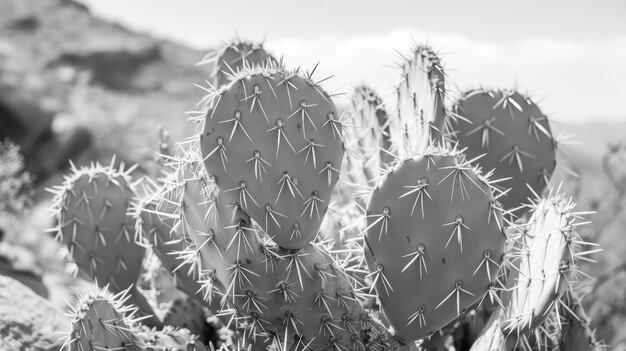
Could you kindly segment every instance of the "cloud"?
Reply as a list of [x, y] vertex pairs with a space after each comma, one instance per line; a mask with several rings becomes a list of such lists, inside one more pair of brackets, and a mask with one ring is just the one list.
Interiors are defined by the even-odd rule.
[[411, 29], [399, 29], [384, 34], [343, 37], [337, 36], [322, 36], [310, 39], [290, 38], [273, 38], [267, 42], [266, 47], [275, 53], [284, 56], [286, 62], [311, 69], [319, 61], [318, 77], [335, 76], [326, 86], [330, 91], [338, 88], [347, 93], [352, 85], [364, 82], [371, 84], [383, 93], [390, 92], [399, 79], [399, 70], [393, 67], [401, 58], [396, 51], [405, 52], [410, 48], [413, 38], [419, 42], [426, 41], [441, 52], [448, 74], [459, 89], [466, 89], [480, 85], [503, 87], [517, 86], [535, 96], [546, 97], [540, 104], [546, 113], [552, 113], [557, 120], [576, 123], [599, 119], [626, 121], [626, 36], [608, 38], [602, 41], [570, 41], [542, 38], [529, 38], [505, 44], [470, 39], [460, 34], [419, 31]]

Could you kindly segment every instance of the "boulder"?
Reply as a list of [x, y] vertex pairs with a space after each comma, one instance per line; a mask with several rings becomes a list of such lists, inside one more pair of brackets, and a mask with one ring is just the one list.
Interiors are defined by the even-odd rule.
[[58, 332], [68, 330], [70, 324], [70, 320], [66, 317], [49, 302], [15, 279], [0, 275], [0, 350], [14, 351], [55, 351], [59, 350], [62, 344]]

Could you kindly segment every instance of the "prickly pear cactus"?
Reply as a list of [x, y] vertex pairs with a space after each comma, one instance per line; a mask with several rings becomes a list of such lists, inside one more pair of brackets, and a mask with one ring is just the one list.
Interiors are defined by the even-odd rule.
[[199, 340], [206, 341], [204, 337], [207, 333], [209, 327], [206, 320], [207, 318], [202, 305], [194, 298], [187, 296], [182, 296], [170, 302], [165, 310], [167, 310], [163, 318], [163, 322], [165, 325], [174, 326], [186, 329], [193, 334], [197, 336]]
[[545, 189], [556, 166], [555, 152], [556, 144], [547, 117], [532, 100], [516, 91], [502, 90], [489, 90], [477, 89], [466, 93], [456, 102], [451, 115], [459, 117], [452, 123], [454, 131], [452, 137], [462, 148], [466, 148], [465, 153], [470, 158], [482, 157], [476, 161], [486, 171], [494, 170], [494, 179], [506, 179], [499, 185], [502, 190], [511, 188], [499, 200], [506, 210], [512, 210], [515, 215], [522, 215], [527, 208], [519, 206], [533, 198], [533, 192], [539, 194]]
[[[136, 186], [133, 182], [130, 174], [134, 168], [124, 169], [123, 164], [119, 170], [114, 167], [115, 159], [113, 158], [109, 166], [95, 165], [78, 169], [72, 163], [72, 174], [67, 177], [62, 185], [51, 189], [54, 194], [52, 209], [57, 221], [56, 227], [50, 230], [56, 232], [56, 238], [65, 244], [67, 257], [72, 259], [77, 269], [91, 279], [95, 280], [100, 286], [109, 285], [112, 291], [119, 292], [131, 287], [132, 292], [130, 296], [131, 302], [139, 307], [143, 315], [154, 315], [152, 309], [143, 296], [134, 287], [139, 277], [145, 253], [144, 247], [136, 244], [133, 220], [127, 214], [132, 200], [136, 195]], [[147, 322], [158, 326], [157, 318], [152, 318]]]
[[293, 347], [297, 349], [337, 349], [358, 350], [369, 347], [380, 347], [386, 344], [390, 347], [397, 348], [402, 346], [398, 341], [389, 335], [379, 322], [375, 320], [361, 307], [360, 302], [364, 297], [357, 288], [342, 266], [332, 258], [322, 244], [314, 244], [298, 250], [286, 250], [273, 246], [266, 245], [262, 247], [263, 254], [238, 263], [232, 270], [233, 279], [230, 289], [226, 294], [234, 317], [242, 322], [240, 326], [253, 341], [261, 336], [282, 349]]
[[472, 345], [470, 351], [504, 351], [508, 350], [507, 343], [507, 337], [502, 331], [499, 324], [499, 320], [502, 309], [498, 308], [492, 314], [485, 326]]
[[80, 270], [97, 279], [100, 284], [109, 284], [116, 289], [124, 289], [135, 283], [138, 277], [145, 250], [141, 247], [134, 244], [134, 231], [126, 212], [129, 206], [129, 200], [135, 196], [135, 187], [129, 175], [132, 170], [117, 170], [112, 166], [95, 165], [91, 167], [78, 169], [72, 166], [72, 173], [61, 186], [54, 188], [53, 211], [57, 219], [57, 226], [53, 229], [57, 234], [57, 238], [67, 246], [69, 254]]
[[275, 58], [264, 49], [262, 42], [243, 41], [238, 38], [229, 42], [223, 43], [221, 47], [212, 51], [203, 58], [198, 64], [200, 65], [209, 63], [213, 64], [212, 83], [215, 87], [226, 85], [235, 78], [238, 72], [248, 67], [252, 67], [256, 65], [263, 65], [277, 62]]
[[[180, 254], [187, 248], [187, 240], [175, 226], [176, 221], [180, 219], [180, 212], [176, 210], [168, 200], [174, 197], [171, 189], [167, 192], [165, 187], [152, 187], [152, 193], [140, 199], [134, 207], [133, 215], [136, 219], [135, 229], [159, 259], [161, 264], [173, 277], [176, 287], [190, 296], [197, 297], [202, 285], [197, 282], [199, 275], [195, 266], [178, 258]], [[163, 212], [164, 207], [171, 211]], [[179, 215], [176, 219], [174, 212]]]
[[607, 349], [607, 346], [601, 341], [596, 338], [595, 333], [590, 324], [590, 320], [583, 308], [581, 300], [571, 292], [564, 297], [565, 303], [559, 307], [561, 310], [560, 315], [564, 317], [563, 324], [560, 329], [560, 346], [561, 350], [574, 351], [602, 351]]
[[346, 160], [342, 173], [349, 178], [353, 184], [365, 184], [376, 179], [385, 172], [385, 166], [394, 160], [387, 152], [391, 149], [390, 120], [382, 100], [373, 89], [366, 85], [360, 85], [355, 88], [352, 97], [352, 105], [350, 111], [350, 125], [344, 125], [344, 132], [349, 143], [346, 147], [353, 151]]
[[517, 252], [510, 257], [514, 261], [515, 268], [512, 270], [502, 297], [505, 307], [500, 323], [504, 333], [518, 335], [536, 329], [556, 307], [562, 304], [562, 298], [565, 293], [572, 290], [581, 275], [579, 264], [581, 260], [590, 260], [585, 256], [600, 251], [597, 249], [587, 250], [592, 245], [583, 241], [575, 230], [581, 214], [572, 212], [575, 204], [556, 191], [544, 199], [538, 199], [531, 207], [532, 215], [527, 225], [519, 228]]
[[493, 289], [506, 237], [503, 233], [501, 211], [495, 203], [492, 188], [487, 178], [481, 175], [471, 165], [471, 160], [467, 160], [457, 150], [433, 150], [422, 156], [399, 163], [373, 191], [367, 210], [367, 230], [364, 253], [385, 315], [399, 336], [407, 341], [420, 339], [441, 328], [459, 316], [470, 306], [488, 294], [494, 293]]
[[280, 67], [257, 67], [241, 73], [225, 88], [212, 93], [213, 107], [208, 111], [200, 141], [205, 168], [228, 203], [237, 203], [245, 213], [261, 225], [265, 232], [280, 246], [287, 249], [301, 249], [316, 236], [338, 177], [343, 155], [340, 125], [336, 108], [329, 95], [307, 75], [287, 71]]
[[140, 350], [141, 341], [136, 336], [130, 326], [134, 323], [131, 319], [134, 311], [131, 306], [124, 306], [128, 291], [113, 295], [104, 290], [97, 289], [80, 297], [78, 305], [71, 310], [72, 324], [61, 350], [70, 351], [97, 350]]
[[416, 45], [406, 57], [402, 55], [401, 72], [401, 83], [396, 87], [397, 105], [391, 130], [391, 134], [395, 153], [402, 158], [410, 157], [415, 152], [423, 151], [431, 143], [432, 139], [439, 139], [444, 131], [447, 113], [445, 102], [445, 73], [438, 54], [428, 45]]
[[142, 351], [208, 351], [208, 348], [194, 335], [190, 331], [186, 329], [175, 328], [170, 326], [167, 326], [160, 330], [143, 328], [137, 331], [137, 335], [142, 339]]

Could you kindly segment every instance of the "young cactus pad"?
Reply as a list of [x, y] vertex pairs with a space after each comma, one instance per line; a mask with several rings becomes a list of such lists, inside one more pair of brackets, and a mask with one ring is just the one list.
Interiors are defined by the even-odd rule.
[[79, 169], [72, 165], [72, 174], [66, 177], [63, 185], [54, 188], [53, 210], [57, 219], [57, 225], [54, 229], [57, 233], [57, 238], [65, 244], [71, 257], [81, 271], [94, 278], [101, 284], [109, 284], [117, 291], [125, 289], [136, 282], [139, 276], [145, 249], [134, 243], [134, 231], [132, 220], [126, 216], [130, 201], [135, 195], [135, 187], [129, 175], [132, 169], [118, 170], [111, 166], [96, 165]]
[[[51, 190], [55, 195], [52, 208], [57, 220], [57, 226], [51, 230], [57, 232], [56, 237], [65, 244], [67, 252], [80, 272], [97, 281], [100, 286], [109, 285], [112, 292], [119, 292], [133, 286], [133, 292], [130, 296], [132, 302], [140, 308], [141, 312], [147, 315], [154, 315], [152, 309], [145, 299], [134, 287], [140, 274], [146, 248], [136, 244], [133, 220], [127, 214], [130, 202], [136, 195], [135, 186], [130, 176], [133, 168], [125, 170], [123, 166], [119, 170], [113, 167], [114, 158], [109, 166], [95, 165], [78, 169], [72, 163], [72, 174], [66, 177], [62, 185]], [[153, 319], [147, 322], [157, 325], [159, 320]]]
[[292, 249], [302, 248], [316, 236], [337, 180], [343, 156], [341, 129], [336, 108], [329, 96], [310, 77], [270, 66], [265, 68], [256, 67], [241, 74], [225, 88], [212, 93], [213, 107], [208, 111], [200, 141], [205, 166], [227, 203], [237, 203], [245, 213], [257, 222], [274, 241], [283, 248]]
[[115, 295], [108, 293], [106, 288], [102, 290], [98, 289], [83, 296], [79, 300], [78, 305], [69, 311], [72, 318], [72, 326], [61, 349], [65, 351], [108, 350], [140, 350], [140, 342], [131, 329], [133, 323], [131, 319], [133, 314], [136, 310], [123, 305], [127, 298], [128, 290]]
[[401, 162], [393, 169], [373, 192], [367, 210], [367, 230], [364, 253], [385, 315], [400, 337], [406, 340], [416, 340], [424, 337], [448, 324], [485, 295], [492, 292], [492, 284], [496, 279], [505, 240], [501, 225], [502, 220], [500, 210], [495, 204], [492, 189], [486, 177], [481, 176], [459, 152], [443, 150]]
[[505, 179], [500, 185], [511, 190], [499, 199], [506, 210], [520, 209], [513, 214], [520, 215], [528, 208], [519, 206], [527, 201], [535, 193], [541, 194], [547, 185], [556, 165], [555, 152], [556, 144], [547, 118], [532, 100], [515, 91], [501, 90], [496, 91], [479, 89], [471, 91], [463, 95], [454, 107], [454, 116], [459, 116], [453, 124], [454, 136], [460, 147], [467, 148], [465, 152], [470, 159], [484, 154], [478, 162], [485, 171], [494, 170], [494, 178]]
[[502, 298], [506, 306], [500, 323], [504, 333], [517, 335], [533, 330], [541, 324], [553, 309], [559, 307], [563, 294], [570, 290], [579, 277], [577, 265], [578, 260], [590, 260], [584, 256], [599, 250], [584, 251], [580, 249], [590, 244], [583, 241], [575, 230], [579, 216], [571, 210], [576, 205], [559, 193], [552, 193], [532, 206], [532, 216], [527, 224], [519, 228], [517, 251], [509, 255], [515, 266], [507, 280], [507, 285]]
[[430, 144], [432, 139], [436, 139], [443, 133], [446, 120], [445, 89], [445, 75], [440, 59], [435, 51], [427, 45], [416, 45], [406, 57], [402, 56], [402, 62], [400, 66], [402, 75], [400, 84], [396, 88], [397, 104], [395, 125], [391, 128], [393, 143], [396, 148], [396, 152], [402, 157], [410, 157], [412, 153], [423, 151]]
[[222, 47], [211, 52], [204, 57], [199, 64], [213, 63], [212, 83], [216, 88], [226, 84], [233, 80], [237, 73], [247, 67], [252, 67], [256, 65], [264, 65], [268, 63], [275, 63], [276, 61], [263, 47], [263, 43], [258, 43], [236, 39], [230, 42], [223, 44]]

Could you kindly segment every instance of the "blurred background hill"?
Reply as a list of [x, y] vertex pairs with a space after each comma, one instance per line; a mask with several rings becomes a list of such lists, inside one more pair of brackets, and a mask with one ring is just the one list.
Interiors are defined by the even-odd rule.
[[[203, 93], [193, 84], [202, 84], [210, 75], [211, 67], [194, 65], [210, 50], [202, 50], [128, 29], [119, 24], [94, 16], [85, 4], [68, 0], [1, 0], [0, 5], [0, 141], [8, 138], [19, 145], [24, 156], [26, 168], [35, 178], [34, 206], [26, 218], [3, 228], [5, 240], [26, 249], [22, 257], [12, 257], [43, 277], [53, 302], [62, 306], [62, 299], [71, 299], [73, 283], [63, 274], [63, 266], [56, 254], [59, 246], [42, 230], [52, 224], [46, 212], [50, 195], [42, 189], [58, 182], [70, 159], [79, 165], [98, 160], [107, 163], [113, 153], [128, 164], [139, 163], [141, 172], [151, 173], [154, 154], [159, 142], [158, 124], [169, 132], [171, 141], [177, 141], [194, 131], [193, 125], [185, 121], [185, 111], [193, 110]], [[611, 143], [626, 143], [626, 111], [617, 111], [624, 117], [600, 121], [590, 118], [588, 122], [569, 124], [565, 121], [552, 124], [556, 134], [567, 133], [576, 144], [566, 144], [567, 155], [562, 155], [563, 164], [578, 173], [580, 177], [573, 177], [561, 170], [553, 182], [564, 181], [568, 190], [575, 193], [581, 211], [596, 210], [598, 214], [588, 216], [595, 222], [584, 233], [585, 237], [600, 243], [605, 251], [592, 257], [599, 262], [586, 269], [599, 282], [588, 287], [586, 301], [600, 337], [623, 350], [626, 344], [626, 269], [624, 265], [626, 254], [626, 215], [623, 209], [625, 193], [608, 180], [602, 163]], [[571, 103], [575, 104], [580, 97], [573, 96]]]

